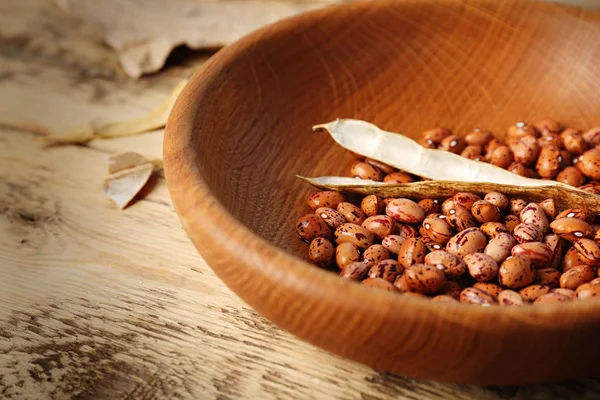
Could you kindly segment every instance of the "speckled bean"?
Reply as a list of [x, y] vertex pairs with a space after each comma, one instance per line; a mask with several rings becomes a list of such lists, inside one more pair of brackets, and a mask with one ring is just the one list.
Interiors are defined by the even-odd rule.
[[547, 244], [552, 252], [552, 257], [547, 266], [554, 268], [559, 268], [560, 264], [563, 254], [563, 242], [559, 235], [553, 234], [548, 234], [544, 239], [544, 243]]
[[476, 202], [482, 199], [479, 196], [472, 193], [464, 192], [460, 192], [455, 194], [452, 198], [452, 200], [455, 206], [460, 206], [468, 210], [470, 210], [475, 202]]
[[325, 267], [331, 264], [334, 258], [335, 250], [333, 244], [327, 239], [319, 237], [312, 240], [309, 247], [309, 257], [311, 261], [320, 266]]
[[598, 265], [600, 262], [600, 245], [591, 239], [583, 238], [577, 240], [573, 243], [573, 247], [575, 248], [578, 253], [579, 257], [585, 264], [592, 265]]
[[423, 210], [426, 216], [427, 215], [434, 213], [440, 213], [441, 211], [441, 205], [438, 199], [422, 199], [417, 203]]
[[491, 163], [501, 168], [508, 168], [514, 160], [513, 154], [509, 147], [505, 145], [500, 145], [494, 149], [491, 153], [490, 160]]
[[556, 181], [569, 185], [576, 187], [579, 187], [585, 184], [585, 177], [581, 171], [577, 168], [572, 166], [567, 166], [556, 175]]
[[512, 214], [518, 217], [519, 217], [521, 212], [525, 207], [528, 203], [525, 200], [517, 198], [511, 198], [509, 202], [510, 212]]
[[529, 258], [534, 268], [541, 268], [547, 266], [551, 259], [552, 259], [553, 253], [549, 246], [542, 242], [529, 242], [516, 245], [512, 248], [511, 253], [513, 256], [520, 255]]
[[447, 280], [440, 292], [441, 293], [452, 297], [456, 299], [457, 301], [460, 297], [460, 294], [462, 290], [459, 284], [453, 281]]
[[358, 207], [351, 203], [347, 202], [342, 202], [338, 204], [337, 210], [348, 222], [360, 225], [363, 223], [366, 217], [363, 211]]
[[480, 229], [484, 234], [490, 238], [494, 238], [496, 236], [501, 233], [510, 233], [510, 231], [503, 223], [497, 222], [488, 222], [481, 225]]
[[553, 268], [541, 268], [536, 270], [536, 283], [549, 286], [551, 288], [557, 288], [560, 284], [560, 280], [561, 272]]
[[398, 261], [404, 268], [408, 268], [416, 264], [421, 264], [424, 262], [426, 251], [425, 245], [422, 239], [418, 238], [410, 238], [403, 243], [400, 249], [398, 256]]
[[442, 127], [438, 127], [424, 131], [420, 136], [424, 139], [431, 140], [433, 143], [438, 144], [445, 138], [452, 135], [452, 130]]
[[516, 226], [521, 223], [520, 218], [515, 215], [509, 214], [504, 217], [502, 221], [503, 223], [509, 231], [509, 232], [513, 232]]
[[471, 213], [476, 220], [481, 224], [492, 222], [497, 222], [501, 220], [500, 212], [499, 208], [489, 202], [485, 200], [481, 200], [474, 203], [471, 209]]
[[483, 250], [487, 244], [487, 240], [484, 234], [477, 228], [467, 228], [451, 238], [447, 244], [446, 249], [449, 252], [454, 255], [462, 258], [467, 255], [479, 252]]
[[342, 269], [346, 266], [352, 263], [360, 261], [361, 256], [359, 250], [353, 243], [345, 242], [338, 245], [335, 249], [335, 258], [338, 268]]
[[449, 135], [442, 140], [438, 145], [438, 149], [451, 152], [456, 154], [460, 154], [465, 147], [466, 143], [463, 138], [456, 135]]
[[555, 292], [551, 292], [551, 293], [546, 294], [539, 297], [534, 301], [534, 304], [551, 303], [562, 303], [571, 301], [572, 300], [568, 297], [560, 293]]
[[392, 233], [395, 227], [395, 223], [393, 219], [386, 215], [378, 215], [369, 217], [363, 222], [361, 226], [367, 229], [373, 233], [376, 239], [381, 240]]
[[382, 244], [390, 253], [394, 254], [398, 254], [402, 245], [402, 244], [408, 239], [404, 237], [399, 235], [389, 235], [382, 239]]
[[401, 198], [392, 200], [386, 207], [386, 214], [398, 222], [411, 224], [420, 223], [424, 220], [425, 216], [423, 209], [418, 206], [418, 204], [413, 201], [408, 199]]
[[462, 151], [460, 154], [463, 157], [471, 160], [480, 161], [482, 157], [483, 149], [484, 148], [480, 145], [467, 145]]
[[500, 285], [513, 289], [520, 289], [533, 283], [536, 277], [536, 271], [528, 258], [521, 256], [514, 256], [506, 259], [500, 266], [498, 274], [498, 280]]
[[534, 302], [537, 298], [549, 293], [551, 289], [550, 287], [546, 285], [536, 284], [532, 284], [520, 290], [519, 293], [524, 300], [528, 302]]
[[494, 137], [492, 132], [486, 130], [476, 129], [469, 133], [464, 136], [465, 142], [469, 145], [476, 145], [483, 146], [489, 143]]
[[334, 236], [337, 243], [340, 244], [345, 242], [349, 242], [355, 245], [360, 249], [365, 249], [372, 245], [374, 240], [374, 236], [372, 232], [358, 225], [350, 223], [345, 223], [336, 229]]
[[364, 162], [365, 162], [376, 168], [385, 174], [389, 174], [395, 171], [395, 168], [389, 165], [377, 160], [375, 160], [371, 158], [365, 158]]
[[515, 161], [528, 165], [532, 164], [537, 159], [540, 152], [540, 147], [536, 137], [531, 135], [527, 135], [520, 138], [511, 148]]
[[563, 272], [565, 272], [572, 268], [585, 263], [583, 261], [579, 256], [579, 254], [574, 247], [570, 247], [566, 252], [561, 262], [561, 268]]
[[559, 158], [561, 157], [559, 148], [551, 145], [545, 144], [541, 149], [536, 165], [536, 170], [539, 175], [544, 179], [551, 179], [555, 177], [560, 170], [560, 162]]
[[498, 296], [502, 289], [499, 285], [493, 283], [485, 282], [476, 282], [472, 287], [486, 292], [489, 293], [497, 299]]
[[341, 271], [339, 275], [343, 278], [352, 280], [359, 281], [363, 280], [366, 276], [370, 268], [365, 263], [361, 262], [355, 262], [345, 266]]
[[392, 292], [396, 292], [397, 290], [392, 283], [389, 282], [384, 279], [380, 278], [367, 278], [361, 282], [362, 285], [373, 288], [380, 289]]
[[585, 283], [589, 282], [595, 278], [595, 273], [593, 269], [588, 265], [580, 265], [572, 268], [562, 274], [560, 278], [560, 287], [568, 289], [575, 290], [581, 285]]
[[600, 148], [594, 148], [584, 152], [575, 166], [587, 177], [595, 181], [600, 181]]
[[459, 301], [448, 295], [440, 294], [442, 295], [437, 295], [432, 298], [433, 303], [434, 302], [443, 303], [455, 303]]
[[535, 203], [529, 203], [521, 210], [520, 215], [521, 222], [535, 225], [541, 230], [541, 234], [544, 235], [547, 230], [549, 225], [547, 217], [542, 207]]
[[563, 145], [566, 150], [573, 154], [579, 155], [583, 153], [587, 148], [587, 144], [584, 139], [581, 131], [575, 129], [569, 128], [564, 130], [561, 134], [561, 138], [563, 139]]
[[569, 218], [574, 218], [582, 220], [590, 224], [594, 223], [595, 218], [595, 214], [591, 211], [579, 208], [572, 208], [563, 211], [559, 213], [556, 217], [556, 219]]
[[432, 239], [435, 243], [443, 244], [447, 243], [452, 236], [452, 229], [448, 223], [446, 222], [446, 218], [442, 218], [434, 215], [429, 215], [423, 222], [422, 228], [423, 227], [427, 236]]
[[391, 283], [392, 283], [396, 280], [397, 276], [403, 273], [404, 269], [396, 260], [387, 259], [382, 261], [371, 267], [368, 273], [368, 278], [381, 278]]
[[382, 199], [375, 195], [368, 195], [363, 198], [361, 202], [361, 208], [364, 214], [369, 217], [371, 216], [378, 215], [383, 213], [385, 209], [385, 205]]
[[550, 227], [554, 233], [559, 235], [562, 238], [568, 241], [573, 242], [578, 239], [583, 238], [590, 237], [594, 234], [592, 226], [583, 220], [576, 218], [570, 218], [560, 218], [553, 221], [550, 225]]
[[489, 306], [497, 304], [497, 300], [490, 293], [471, 287], [472, 288], [467, 288], [462, 291], [460, 297], [460, 301], [461, 303], [477, 305], [485, 306]]
[[347, 222], [345, 218], [336, 210], [332, 208], [325, 207], [321, 207], [316, 209], [315, 214], [319, 216], [332, 230], [334, 230], [341, 225]]
[[485, 200], [491, 203], [497, 207], [501, 210], [505, 210], [509, 205], [509, 201], [507, 197], [503, 194], [498, 192], [490, 192], [485, 195], [484, 200]]
[[378, 181], [382, 181], [383, 177], [383, 173], [378, 169], [370, 164], [362, 161], [359, 161], [354, 163], [351, 167], [351, 172], [352, 176], [362, 179], [369, 180]]
[[401, 171], [396, 171], [386, 175], [383, 179], [383, 182], [388, 183], [400, 184], [413, 182], [414, 178], [409, 174], [405, 172]]
[[516, 241], [513, 236], [507, 233], [500, 233], [491, 239], [485, 248], [484, 253], [485, 254], [490, 257], [494, 260], [499, 264], [503, 262], [506, 258], [510, 256], [512, 248], [516, 245]]
[[600, 296], [600, 283], [596, 283], [592, 282], [586, 283], [578, 287], [576, 291], [577, 298], [580, 300], [585, 300], [594, 298]]
[[345, 196], [341, 193], [333, 191], [321, 191], [313, 194], [308, 198], [307, 203], [310, 208], [314, 210], [321, 207], [326, 207], [336, 209], [339, 203], [346, 201]]
[[547, 221], [549, 221], [555, 219], [558, 213], [557, 207], [555, 202], [554, 199], [547, 199], [539, 203], [539, 205], [542, 209], [547, 217]]
[[477, 224], [473, 216], [470, 211], [461, 206], [455, 205], [453, 209], [452, 208], [446, 216], [447, 223], [459, 232], [469, 228], [477, 227]]
[[442, 250], [437, 250], [429, 253], [425, 256], [424, 261], [427, 265], [430, 265], [444, 272], [445, 275], [449, 277], [458, 277], [462, 275], [466, 272], [466, 266], [464, 262], [459, 258], [453, 255], [446, 251]]
[[494, 259], [482, 253], [475, 253], [464, 256], [463, 261], [467, 266], [470, 275], [478, 282], [486, 282], [490, 281], [496, 277], [498, 272], [498, 265]]
[[537, 242], [543, 240], [543, 234], [541, 230], [538, 225], [527, 223], [520, 223], [515, 227], [513, 231], [513, 235], [518, 243]]
[[329, 240], [333, 237], [330, 229], [326, 223], [318, 216], [314, 214], [307, 214], [302, 217], [296, 222], [296, 229], [297, 233], [301, 239], [308, 243], [309, 243], [314, 239], [318, 237], [323, 237]]
[[520, 294], [512, 290], [502, 290], [498, 295], [498, 303], [502, 306], [521, 306], [525, 304]]
[[436, 268], [428, 265], [420, 264], [416, 264], [405, 270], [404, 274], [408, 288], [412, 291], [424, 294], [434, 294], [438, 292], [443, 288], [446, 281], [446, 278], [444, 273]]

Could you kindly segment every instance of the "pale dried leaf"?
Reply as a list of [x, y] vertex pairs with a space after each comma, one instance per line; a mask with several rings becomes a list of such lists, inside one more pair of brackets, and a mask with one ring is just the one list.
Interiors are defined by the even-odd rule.
[[134, 152], [124, 152], [122, 153], [114, 154], [109, 157], [108, 164], [108, 170], [109, 174], [113, 174], [126, 169], [135, 167], [149, 162], [150, 161], [139, 154]]
[[151, 177], [154, 166], [151, 162], [140, 165], [119, 171], [106, 178], [102, 186], [102, 192], [113, 201], [123, 210], [142, 189]]
[[144, 1], [130, 0], [54, 0], [62, 10], [78, 16], [98, 28], [102, 33], [105, 40], [119, 55], [122, 66], [129, 76], [137, 78], [144, 74], [158, 71], [164, 64], [168, 55], [175, 46], [185, 45], [193, 49], [221, 47], [264, 25], [295, 14], [346, 0], [272, 0], [268, 1], [234, 0], [209, 1], [201, 0], [148, 0]]
[[535, 187], [529, 187], [500, 183], [463, 182], [457, 181], [424, 181], [402, 184], [394, 184], [344, 177], [323, 177], [309, 178], [297, 176], [320, 189], [365, 195], [374, 194], [381, 197], [388, 198], [406, 197], [417, 199], [449, 197], [459, 192], [469, 192], [481, 195], [494, 191], [536, 202], [540, 202], [549, 198], [554, 199], [558, 207], [563, 209], [575, 207], [588, 209], [600, 215], [600, 195], [595, 194], [567, 186], [561, 187], [554, 185], [547, 185]]
[[156, 108], [148, 113], [139, 117], [124, 121], [82, 126], [63, 132], [51, 132], [42, 139], [48, 144], [81, 144], [86, 143], [93, 139], [102, 139], [119, 137], [138, 134], [165, 127], [170, 112], [178, 96], [187, 82], [187, 80], [182, 80], [174, 89], [165, 101]]
[[363, 156], [377, 160], [412, 174], [425, 178], [442, 181], [487, 182], [530, 187], [551, 186], [569, 187], [564, 184], [554, 181], [526, 178], [513, 173], [488, 163], [471, 160], [450, 152], [434, 149], [427, 149], [408, 137], [400, 134], [383, 131], [373, 124], [364, 121], [348, 119], [339, 119], [330, 123], [313, 126], [314, 131], [327, 131], [338, 144], [347, 149]]

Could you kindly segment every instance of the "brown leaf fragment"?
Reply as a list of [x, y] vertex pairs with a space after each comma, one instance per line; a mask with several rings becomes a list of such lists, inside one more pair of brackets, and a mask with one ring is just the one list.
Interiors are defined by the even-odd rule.
[[150, 178], [154, 167], [153, 163], [148, 162], [134, 167], [128, 168], [112, 174], [107, 177], [103, 183], [102, 188], [102, 192], [119, 206], [120, 209], [124, 209], [144, 187]]

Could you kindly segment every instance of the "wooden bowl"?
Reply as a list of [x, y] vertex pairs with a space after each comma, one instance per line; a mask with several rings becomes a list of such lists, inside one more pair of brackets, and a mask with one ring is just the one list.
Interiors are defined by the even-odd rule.
[[276, 325], [323, 349], [377, 368], [408, 376], [477, 384], [518, 384], [567, 379], [600, 373], [600, 301], [517, 308], [479, 307], [456, 304], [436, 304], [426, 300], [371, 289], [344, 280], [305, 261], [307, 246], [296, 237], [295, 221], [308, 211], [305, 198], [314, 190], [294, 176], [347, 175], [353, 155], [336, 146], [326, 134], [311, 132], [311, 125], [343, 117], [365, 119], [389, 130], [415, 136], [424, 129], [444, 125], [462, 133], [476, 127], [488, 128], [500, 135], [514, 122], [551, 116], [570, 126], [588, 128], [600, 123], [600, 16], [589, 11], [550, 4], [519, 1], [447, 1], [425, 0], [361, 2], [317, 11], [270, 25], [221, 50], [193, 77], [181, 95], [169, 119], [164, 146], [165, 171], [174, 204], [187, 233], [205, 260], [236, 294]]

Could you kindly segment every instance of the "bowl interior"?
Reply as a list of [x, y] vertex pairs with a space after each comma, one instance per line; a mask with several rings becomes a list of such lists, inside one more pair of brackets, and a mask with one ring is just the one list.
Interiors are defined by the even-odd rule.
[[254, 44], [236, 47], [236, 57], [226, 57], [226, 70], [210, 82], [210, 91], [199, 106], [211, 108], [215, 118], [196, 121], [197, 129], [221, 134], [197, 135], [198, 167], [213, 193], [232, 214], [253, 231], [282, 249], [305, 258], [306, 246], [298, 240], [294, 230], [295, 221], [307, 208], [305, 201], [312, 189], [294, 176], [346, 175], [353, 156], [339, 147], [324, 133], [313, 133], [310, 126], [339, 118], [359, 118], [378, 124], [382, 128], [415, 137], [424, 129], [444, 125], [462, 134], [476, 127], [489, 129], [502, 136], [506, 127], [520, 120], [532, 121], [549, 115], [570, 126], [585, 128], [600, 123], [600, 97], [597, 93], [600, 82], [600, 20], [597, 15], [562, 6], [524, 2], [398, 1], [355, 5], [310, 15], [278, 29], [264, 29]]

